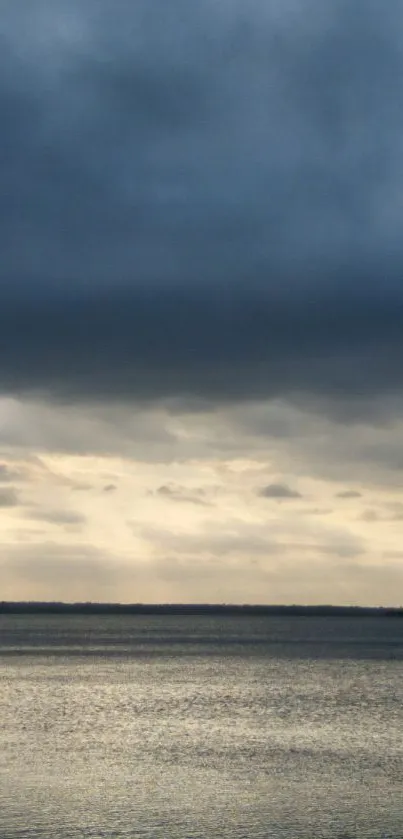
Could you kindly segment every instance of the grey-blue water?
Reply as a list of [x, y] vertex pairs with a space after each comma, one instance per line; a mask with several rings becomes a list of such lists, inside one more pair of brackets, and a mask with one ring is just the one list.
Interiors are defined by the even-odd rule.
[[403, 620], [388, 618], [298, 618], [97, 616], [9, 616], [0, 617], [0, 839], [54, 839], [142, 837], [172, 839], [318, 839], [403, 837]]

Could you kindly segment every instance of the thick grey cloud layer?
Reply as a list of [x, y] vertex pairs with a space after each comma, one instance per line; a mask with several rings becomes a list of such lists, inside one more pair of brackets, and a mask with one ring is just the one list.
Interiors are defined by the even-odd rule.
[[355, 2], [310, 0], [217, 4], [207, 0], [191, 6], [181, 0], [170, 3], [43, 0], [22, 9], [4, 2], [1, 26], [0, 113], [2, 128], [0, 224], [0, 391], [33, 391], [76, 398], [199, 398], [217, 401], [305, 393], [312, 397], [368, 399], [402, 389], [403, 311], [401, 209], [403, 181], [403, 53], [401, 45], [403, 6], [400, 0]]

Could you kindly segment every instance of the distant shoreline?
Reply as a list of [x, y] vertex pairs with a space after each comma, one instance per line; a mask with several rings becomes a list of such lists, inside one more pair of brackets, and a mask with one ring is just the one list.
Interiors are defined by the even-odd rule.
[[14, 614], [27, 615], [43, 614], [62, 615], [70, 614], [77, 615], [177, 615], [233, 616], [266, 617], [273, 616], [340, 617], [403, 617], [403, 607], [372, 607], [317, 605], [313, 606], [299, 605], [207, 604], [144, 604], [140, 603], [128, 604], [84, 602], [71, 603], [59, 602], [36, 602], [2, 601], [0, 605], [0, 615]]

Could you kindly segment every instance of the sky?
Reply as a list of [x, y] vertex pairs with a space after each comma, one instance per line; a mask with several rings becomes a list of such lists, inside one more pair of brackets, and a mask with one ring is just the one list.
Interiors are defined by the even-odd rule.
[[200, 0], [194, 4], [184, 0], [38, 0], [33, 4], [2, 0], [0, 34], [0, 599], [401, 605], [403, 595], [403, 0]]

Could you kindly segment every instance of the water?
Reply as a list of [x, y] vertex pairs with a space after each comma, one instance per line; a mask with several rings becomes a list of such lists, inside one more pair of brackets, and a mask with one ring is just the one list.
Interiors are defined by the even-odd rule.
[[0, 617], [0, 839], [82, 839], [135, 839], [230, 839], [374, 839], [403, 837], [403, 620], [376, 618], [285, 618], [138, 616], [9, 616]]

